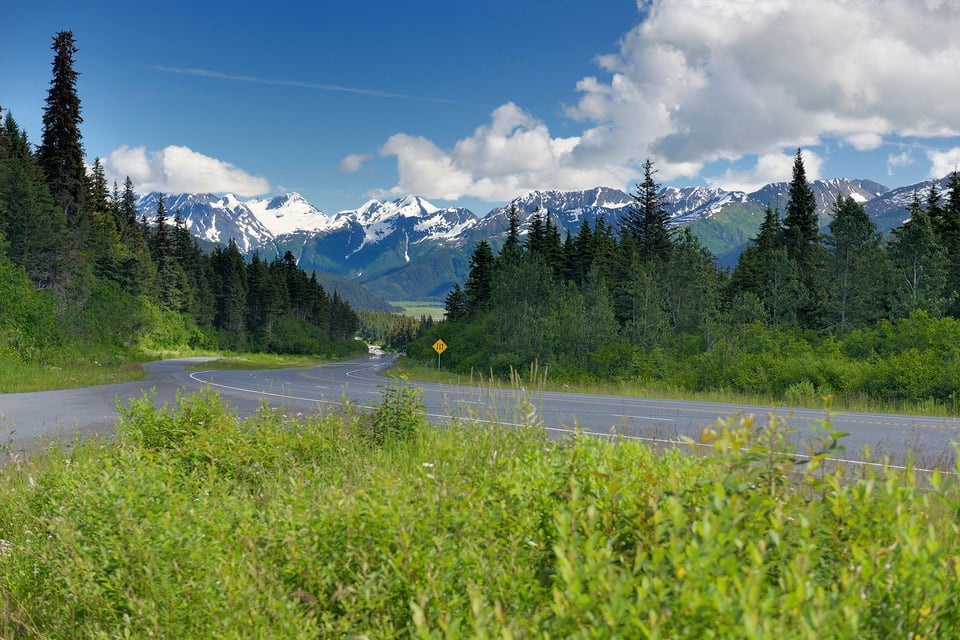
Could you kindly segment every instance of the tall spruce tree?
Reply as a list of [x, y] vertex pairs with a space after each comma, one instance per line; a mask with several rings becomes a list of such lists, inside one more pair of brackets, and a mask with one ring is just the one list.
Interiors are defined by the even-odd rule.
[[508, 234], [501, 251], [501, 255], [508, 259], [516, 258], [521, 253], [522, 249], [520, 242], [519, 233], [520, 224], [519, 221], [519, 213], [515, 202], [511, 202], [508, 216]]
[[621, 234], [631, 234], [638, 252], [645, 262], [652, 264], [663, 264], [669, 259], [671, 252], [671, 244], [667, 226], [668, 216], [660, 192], [661, 187], [654, 179], [655, 170], [652, 160], [647, 159], [644, 164], [644, 178], [636, 187], [636, 191], [633, 197], [634, 201], [622, 221], [620, 230]]
[[111, 212], [109, 189], [102, 161], [98, 156], [94, 162], [92, 169], [87, 181], [87, 200], [89, 211], [105, 213]]
[[54, 36], [52, 49], [55, 53], [53, 64], [53, 77], [46, 101], [43, 117], [43, 127], [41, 143], [38, 149], [38, 159], [46, 175], [50, 191], [57, 206], [63, 211], [69, 225], [76, 230], [80, 224], [83, 214], [85, 183], [85, 167], [80, 126], [82, 122], [80, 101], [76, 89], [77, 73], [74, 69], [74, 56], [77, 52], [72, 31], [61, 31]]
[[821, 283], [823, 263], [823, 248], [821, 243], [815, 195], [808, 183], [800, 149], [798, 149], [795, 157], [792, 180], [789, 187], [789, 200], [783, 225], [783, 240], [788, 256], [795, 261], [800, 276], [801, 290], [798, 311], [798, 319], [802, 326], [810, 328], [819, 326], [824, 294]]
[[464, 287], [464, 292], [466, 304], [466, 314], [473, 317], [486, 309], [491, 295], [494, 271], [494, 257], [489, 243], [485, 240], [481, 240], [477, 245], [471, 257], [469, 264], [469, 272]]
[[445, 311], [444, 315], [446, 320], [452, 322], [456, 322], [465, 316], [466, 300], [465, 295], [459, 283], [455, 283], [453, 289], [450, 290], [445, 298]]

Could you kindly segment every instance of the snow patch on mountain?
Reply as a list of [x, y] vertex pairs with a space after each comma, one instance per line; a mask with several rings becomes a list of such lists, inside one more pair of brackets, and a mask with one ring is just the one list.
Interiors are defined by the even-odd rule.
[[245, 203], [259, 222], [270, 231], [274, 237], [304, 231], [319, 231], [331, 229], [336, 227], [336, 219], [325, 214], [310, 203], [298, 193], [293, 192], [270, 199], [252, 199]]

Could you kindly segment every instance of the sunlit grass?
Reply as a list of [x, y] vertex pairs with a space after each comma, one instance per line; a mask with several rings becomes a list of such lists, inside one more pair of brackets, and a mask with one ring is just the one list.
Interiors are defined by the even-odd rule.
[[140, 363], [136, 362], [108, 363], [101, 363], [95, 360], [67, 362], [55, 365], [36, 363], [25, 363], [0, 360], [0, 393], [12, 393], [84, 387], [134, 381], [141, 379], [145, 373]]
[[[554, 442], [533, 422], [516, 429], [468, 419], [420, 426], [398, 439], [371, 439], [372, 416], [343, 406], [325, 414], [291, 415], [268, 407], [242, 422], [209, 390], [159, 410], [148, 397], [125, 406], [116, 440], [75, 443], [0, 466], [0, 638], [64, 637], [463, 638], [751, 637], [820, 638], [826, 628], [834, 638], [957, 637], [960, 621], [955, 594], [960, 488], [950, 469], [926, 475], [879, 466], [859, 472], [820, 468], [818, 455], [803, 465], [780, 453], [784, 424], [733, 418], [717, 425], [699, 445], [709, 456], [682, 455], [676, 448], [658, 453], [636, 441], [574, 437]], [[384, 395], [381, 407], [393, 412], [392, 396]]]
[[894, 401], [876, 398], [860, 392], [852, 393], [822, 395], [812, 392], [805, 395], [792, 395], [787, 398], [725, 390], [692, 391], [666, 384], [641, 384], [622, 381], [612, 382], [562, 382], [551, 380], [547, 370], [535, 367], [528, 370], [516, 372], [512, 379], [479, 372], [463, 374], [444, 369], [441, 358], [440, 368], [420, 365], [407, 358], [400, 358], [394, 368], [397, 373], [402, 373], [415, 380], [454, 385], [485, 385], [502, 386], [518, 383], [527, 388], [542, 391], [578, 393], [728, 404], [780, 408], [828, 409], [843, 412], [869, 412], [941, 417], [958, 416], [959, 406], [948, 406], [930, 399], [917, 402]]

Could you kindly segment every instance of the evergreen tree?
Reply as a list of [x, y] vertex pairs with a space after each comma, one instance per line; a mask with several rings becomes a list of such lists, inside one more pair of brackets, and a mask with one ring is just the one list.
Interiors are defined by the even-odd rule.
[[577, 284], [582, 285], [585, 281], [593, 262], [594, 252], [594, 246], [593, 233], [587, 219], [583, 218], [578, 232], [571, 242], [571, 246], [565, 249], [566, 257], [568, 264], [567, 269], [568, 277], [574, 280]]
[[764, 306], [768, 310], [771, 324], [776, 327], [783, 325], [795, 325], [798, 321], [799, 310], [804, 291], [797, 263], [789, 254], [786, 247], [781, 246], [761, 256], [761, 269], [765, 276], [764, 286], [760, 298]]
[[[946, 204], [940, 209], [939, 225], [934, 218], [933, 226], [937, 241], [945, 251], [947, 263], [947, 282], [952, 283], [951, 287], [955, 292], [960, 284], [960, 173], [956, 169], [948, 176]], [[960, 297], [953, 295], [951, 305], [945, 310], [955, 317], [960, 317]]]
[[259, 342], [256, 346], [262, 349], [268, 348], [272, 337], [275, 325], [289, 307], [289, 297], [286, 288], [286, 279], [279, 266], [275, 270], [255, 252], [247, 266], [247, 326], [251, 332], [256, 332]]
[[544, 216], [539, 206], [531, 216], [529, 232], [526, 241], [526, 248], [528, 253], [542, 255], [545, 253], [546, 237], [546, 230]]
[[[596, 268], [600, 276], [608, 283], [615, 282], [616, 264], [619, 258], [620, 251], [615, 237], [613, 227], [607, 224], [604, 218], [600, 217], [596, 220], [591, 245], [591, 261], [588, 268]], [[628, 252], [632, 255], [632, 251]]]
[[511, 202], [508, 217], [508, 234], [500, 254], [510, 259], [517, 257], [521, 252], [522, 248], [520, 242], [519, 225], [519, 213], [515, 202]]
[[943, 228], [944, 222], [944, 209], [942, 195], [938, 183], [932, 182], [926, 198], [926, 211], [932, 222], [935, 232], [939, 234]]
[[466, 297], [459, 283], [455, 283], [453, 288], [447, 295], [445, 299], [445, 312], [444, 316], [447, 321], [454, 322], [459, 320], [464, 317], [466, 310]]
[[893, 310], [897, 317], [906, 317], [919, 309], [935, 317], [940, 316], [949, 301], [947, 294], [948, 256], [936, 239], [931, 220], [921, 207], [919, 195], [915, 193], [910, 209], [911, 217], [906, 223], [893, 230], [889, 251], [894, 277], [894, 291]]
[[493, 276], [494, 257], [489, 244], [486, 240], [481, 240], [477, 245], [471, 257], [469, 264], [469, 273], [464, 286], [464, 293], [466, 300], [466, 312], [468, 316], [474, 316], [486, 309], [491, 295]]
[[167, 223], [166, 210], [162, 194], [158, 194], [157, 207], [154, 223], [151, 248], [157, 271], [157, 287], [160, 306], [178, 312], [189, 312], [191, 293], [188, 289], [188, 281], [186, 275], [177, 260]]
[[653, 161], [647, 159], [644, 164], [644, 178], [636, 187], [636, 192], [633, 197], [634, 201], [623, 219], [621, 226], [621, 235], [630, 234], [643, 261], [653, 264], [663, 264], [670, 258], [671, 246], [667, 225], [668, 217], [660, 192], [660, 186], [654, 179]]
[[751, 293], [758, 299], [764, 299], [769, 275], [765, 272], [765, 266], [771, 264], [769, 257], [774, 252], [783, 247], [783, 230], [780, 220], [778, 211], [768, 204], [765, 211], [764, 219], [760, 226], [758, 234], [745, 248], [740, 254], [738, 262], [731, 275], [728, 287], [729, 292], [728, 297], [733, 299], [744, 293]]
[[96, 157], [94, 163], [91, 173], [87, 181], [87, 199], [88, 207], [91, 212], [97, 212], [106, 213], [111, 212], [110, 197], [107, 181], [103, 165], [99, 157]]
[[80, 101], [76, 91], [77, 72], [73, 69], [74, 55], [77, 51], [72, 31], [61, 31], [54, 36], [52, 48], [56, 54], [53, 63], [53, 77], [46, 101], [43, 117], [43, 127], [41, 143], [38, 149], [38, 159], [46, 175], [50, 191], [56, 204], [62, 211], [71, 228], [79, 228], [82, 217], [85, 185], [85, 169], [80, 125], [82, 121]]
[[0, 126], [0, 230], [6, 237], [7, 254], [13, 263], [23, 268], [37, 289], [54, 289], [62, 294], [68, 284], [67, 261], [69, 246], [64, 216], [51, 197], [45, 176], [30, 148], [26, 133], [21, 131], [8, 110]]
[[331, 301], [331, 339], [339, 341], [345, 341], [352, 340], [355, 336], [359, 328], [359, 319], [347, 301], [339, 296], [338, 292], [334, 291]]
[[796, 263], [801, 282], [801, 297], [798, 312], [802, 326], [810, 328], [817, 326], [820, 321], [821, 307], [824, 295], [821, 284], [823, 260], [823, 254], [820, 236], [815, 195], [807, 180], [800, 149], [798, 149], [793, 168], [793, 175], [789, 190], [789, 200], [784, 220], [783, 237], [788, 256]]
[[554, 222], [548, 210], [547, 209], [545, 219], [543, 251], [544, 258], [549, 266], [553, 275], [558, 276], [563, 272], [564, 262], [563, 245], [559, 228]]
[[125, 180], [120, 209], [124, 223], [120, 225], [124, 232], [137, 226], [138, 221], [137, 219], [136, 196], [131, 178], [128, 175]]
[[885, 305], [883, 298], [887, 289], [885, 279], [886, 269], [886, 258], [882, 245], [882, 235], [865, 211], [862, 205], [852, 198], [841, 196], [837, 198], [825, 243], [827, 250], [826, 269], [827, 313], [829, 324], [843, 334], [851, 326], [871, 324], [880, 318], [884, 311]]
[[664, 281], [654, 273], [656, 267], [644, 261], [636, 254], [630, 264], [628, 273], [622, 280], [629, 305], [623, 325], [625, 338], [645, 351], [650, 351], [660, 344], [669, 329], [670, 318], [667, 310], [668, 304]]
[[233, 334], [233, 345], [223, 345], [239, 348], [245, 345], [247, 296], [246, 265], [235, 242], [232, 238], [226, 248], [216, 247], [210, 259], [215, 279], [213, 290], [216, 302], [215, 327]]
[[115, 216], [120, 239], [126, 249], [126, 257], [120, 284], [125, 290], [134, 295], [146, 295], [151, 298], [157, 296], [157, 268], [148, 245], [149, 227], [144, 216], [142, 227], [137, 221], [136, 196], [131, 178], [128, 176], [125, 181], [123, 191], [119, 198]]
[[666, 289], [671, 323], [677, 333], [697, 334], [709, 319], [715, 317], [717, 310], [718, 281], [715, 265], [715, 259], [687, 226], [672, 241], [672, 254], [665, 273]]

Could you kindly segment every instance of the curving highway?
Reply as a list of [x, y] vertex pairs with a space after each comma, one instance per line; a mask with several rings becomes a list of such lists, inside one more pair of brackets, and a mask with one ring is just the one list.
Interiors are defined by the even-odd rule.
[[[953, 446], [960, 438], [960, 422], [955, 418], [936, 418], [902, 415], [859, 413], [840, 413], [830, 416], [825, 411], [556, 392], [524, 392], [511, 389], [410, 382], [420, 390], [429, 417], [439, 420], [466, 417], [476, 420], [509, 424], [541, 424], [557, 436], [577, 429], [586, 433], [636, 439], [669, 446], [680, 442], [680, 435], [697, 439], [705, 427], [713, 426], [720, 417], [750, 415], [764, 423], [772, 413], [783, 418], [794, 431], [793, 449], [800, 452], [812, 431], [810, 425], [829, 419], [835, 428], [848, 434], [842, 441], [846, 449], [835, 457], [861, 463], [887, 457], [899, 465], [912, 455], [920, 468], [955, 459]], [[141, 382], [59, 391], [0, 395], [0, 444], [8, 443], [14, 452], [35, 448], [46, 439], [113, 433], [117, 402], [142, 395], [145, 390], [154, 389], [157, 403], [173, 402], [178, 391], [189, 393], [210, 385], [242, 416], [255, 411], [262, 401], [290, 412], [312, 412], [346, 400], [367, 407], [375, 405], [389, 379], [384, 375], [394, 362], [395, 356], [372, 356], [361, 359], [300, 369], [245, 371], [206, 370], [188, 371], [183, 367], [197, 358], [145, 364], [148, 374]], [[867, 446], [871, 453], [869, 460], [864, 456]]]

